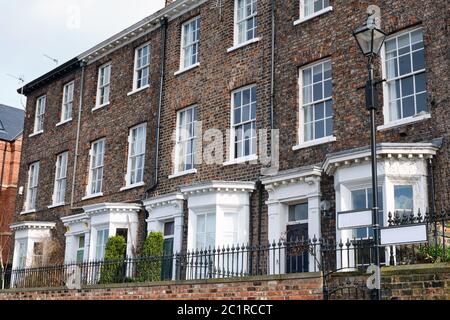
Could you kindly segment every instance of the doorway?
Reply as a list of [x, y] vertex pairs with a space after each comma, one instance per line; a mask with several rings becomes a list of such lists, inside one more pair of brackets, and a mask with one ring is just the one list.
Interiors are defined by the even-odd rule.
[[309, 248], [308, 243], [309, 239], [308, 234], [308, 203], [304, 203], [300, 204], [289, 206], [289, 223], [286, 230], [286, 238], [287, 242], [286, 247], [286, 273], [296, 273], [309, 272]]
[[161, 275], [161, 280], [163, 281], [168, 280], [172, 280], [173, 272], [173, 259], [174, 251], [173, 253], [174, 243], [174, 221], [170, 222], [166, 222], [164, 225], [164, 234], [163, 251]]

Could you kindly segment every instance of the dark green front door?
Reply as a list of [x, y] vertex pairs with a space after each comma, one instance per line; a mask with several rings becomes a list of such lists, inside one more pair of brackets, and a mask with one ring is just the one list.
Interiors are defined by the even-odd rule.
[[163, 251], [162, 269], [161, 280], [172, 280], [173, 260], [173, 249], [174, 239], [172, 238], [168, 238], [164, 240]]

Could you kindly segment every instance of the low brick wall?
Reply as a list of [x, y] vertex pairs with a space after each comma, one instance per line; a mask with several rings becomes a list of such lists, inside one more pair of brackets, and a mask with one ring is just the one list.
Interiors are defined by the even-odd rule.
[[450, 263], [443, 264], [407, 266], [384, 268], [382, 275], [382, 280], [383, 294], [385, 299], [400, 300], [450, 300]]
[[[70, 290], [63, 288], [39, 289], [16, 289], [0, 291], [0, 300], [109, 300], [113, 299], [128, 300], [323, 300], [323, 279], [320, 272], [300, 274], [275, 276], [266, 276], [228, 280], [215, 280], [172, 282], [164, 282], [148, 284], [134, 284], [106, 285], [86, 287], [79, 290]], [[450, 300], [450, 263], [437, 264], [402, 266], [382, 268], [382, 294], [384, 300], [410, 300], [429, 299]], [[366, 286], [368, 275], [355, 272], [337, 273], [333, 275], [329, 284], [332, 291], [331, 299], [370, 299], [370, 293]]]
[[[386, 267], [382, 269], [382, 296], [383, 300], [450, 300], [450, 263], [443, 263], [441, 264], [430, 264]], [[370, 299], [370, 292], [367, 288], [366, 283], [369, 275], [358, 272], [335, 273], [329, 284], [331, 295], [331, 299]]]
[[166, 282], [147, 284], [128, 284], [91, 287], [78, 290], [68, 290], [63, 288], [34, 290], [12, 290], [0, 291], [0, 300], [108, 300], [112, 299], [129, 300], [238, 300], [323, 300], [322, 279], [320, 273], [305, 274], [254, 277], [250, 279], [228, 280], [186, 281], [178, 283]]

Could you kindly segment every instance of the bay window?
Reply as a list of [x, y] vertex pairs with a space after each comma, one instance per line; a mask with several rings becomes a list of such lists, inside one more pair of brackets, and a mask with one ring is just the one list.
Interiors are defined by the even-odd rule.
[[86, 238], [84, 234], [77, 237], [77, 241], [76, 258], [76, 263], [82, 263], [84, 260], [85, 244], [85, 240]]
[[196, 231], [196, 249], [199, 250], [211, 248], [211, 249], [215, 248], [216, 244], [216, 213], [207, 213], [203, 214], [197, 214]]
[[32, 266], [34, 268], [35, 268], [43, 266], [44, 260], [44, 246], [43, 242], [35, 242], [34, 241], [33, 246]]
[[399, 213], [401, 217], [404, 214], [408, 216], [412, 214], [414, 209], [413, 206], [413, 185], [394, 185], [394, 200], [395, 206], [394, 211]]
[[[360, 210], [372, 208], [372, 188], [365, 188], [361, 189], [352, 190], [351, 192], [352, 210]], [[373, 238], [373, 228], [358, 228], [353, 230], [353, 237], [357, 239], [366, 239]], [[378, 215], [379, 215], [378, 219], [381, 226], [383, 226], [384, 217], [383, 210], [383, 196], [382, 189], [380, 186], [378, 189]]]
[[18, 241], [17, 243], [16, 241], [16, 246], [18, 246], [18, 252], [17, 265], [17, 269], [22, 269], [26, 268], [27, 260], [27, 242], [25, 241]]
[[102, 261], [104, 258], [106, 245], [108, 240], [109, 234], [109, 229], [102, 229], [104, 230], [99, 230], [97, 231], [96, 250], [95, 256], [97, 261]]

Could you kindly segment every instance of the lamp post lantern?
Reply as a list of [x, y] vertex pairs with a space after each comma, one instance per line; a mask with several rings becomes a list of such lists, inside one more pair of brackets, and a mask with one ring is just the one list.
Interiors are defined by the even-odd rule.
[[362, 52], [368, 58], [368, 80], [366, 84], [366, 107], [370, 112], [371, 146], [372, 187], [372, 213], [374, 241], [374, 263], [377, 268], [376, 277], [376, 285], [374, 291], [374, 299], [381, 300], [380, 275], [380, 223], [378, 215], [378, 190], [377, 167], [376, 122], [375, 118], [376, 112], [378, 106], [377, 101], [377, 92], [376, 88], [377, 84], [374, 79], [374, 70], [373, 61], [380, 51], [387, 35], [381, 30], [380, 21], [381, 17], [380, 10], [377, 6], [369, 6], [367, 11], [369, 16], [366, 25], [355, 30], [353, 34]]

